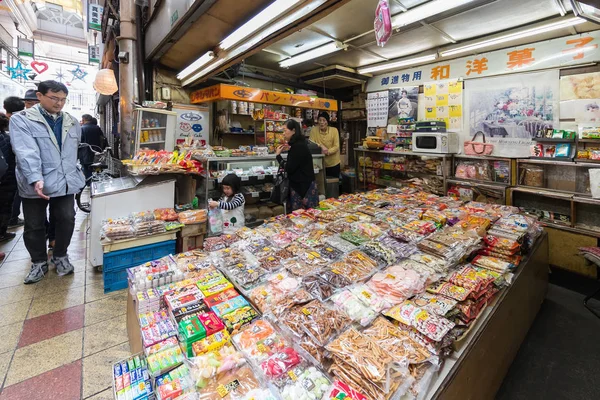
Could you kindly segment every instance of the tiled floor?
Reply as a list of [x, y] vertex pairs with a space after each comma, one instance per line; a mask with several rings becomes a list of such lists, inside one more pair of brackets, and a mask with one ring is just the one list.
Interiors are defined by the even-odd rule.
[[126, 307], [126, 290], [104, 294], [102, 275], [86, 261], [87, 248], [86, 233], [88, 225], [87, 214], [77, 213], [76, 228], [68, 254], [75, 267], [75, 274], [59, 278], [52, 269], [42, 281], [33, 285], [24, 285], [23, 280], [30, 267], [29, 257], [22, 238], [22, 227], [11, 231], [18, 234], [14, 240], [0, 244], [0, 250], [8, 255], [0, 264], [0, 400], [74, 399], [107, 400], [113, 398], [111, 390], [111, 363], [129, 356], [125, 319]]

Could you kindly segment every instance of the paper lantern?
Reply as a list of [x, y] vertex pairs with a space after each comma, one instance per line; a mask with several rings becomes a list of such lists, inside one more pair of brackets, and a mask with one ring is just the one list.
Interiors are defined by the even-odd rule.
[[113, 69], [101, 69], [97, 74], [93, 84], [94, 89], [99, 93], [103, 95], [111, 95], [118, 91], [118, 87]]

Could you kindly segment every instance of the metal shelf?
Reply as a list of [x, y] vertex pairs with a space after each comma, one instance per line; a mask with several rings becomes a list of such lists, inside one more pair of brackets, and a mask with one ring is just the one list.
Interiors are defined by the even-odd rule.
[[360, 148], [356, 148], [353, 150], [368, 153], [372, 153], [387, 154], [399, 156], [416, 156], [433, 157], [440, 158], [449, 157], [453, 155], [451, 154], [429, 153], [425, 153], [409, 151], [395, 152], [397, 151], [374, 150]]
[[507, 188], [512, 185], [509, 184], [509, 183], [479, 180], [463, 178], [452, 177], [447, 180], [453, 182], [455, 182], [464, 183], [472, 185], [479, 185], [492, 187], [499, 188]]
[[578, 142], [581, 143], [590, 143], [599, 144], [600, 146], [600, 138], [593, 138], [589, 139], [578, 139]]

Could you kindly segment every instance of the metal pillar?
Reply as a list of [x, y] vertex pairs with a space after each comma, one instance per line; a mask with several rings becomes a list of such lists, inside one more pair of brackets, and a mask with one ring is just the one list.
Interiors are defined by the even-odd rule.
[[120, 0], [119, 10], [120, 30], [120, 34], [117, 38], [119, 46], [119, 54], [128, 53], [128, 63], [123, 59], [119, 59], [119, 114], [120, 118], [119, 125], [119, 129], [121, 141], [120, 157], [123, 159], [131, 158], [131, 144], [135, 139], [135, 133], [133, 127], [133, 108], [134, 104], [138, 99], [135, 68], [137, 58], [135, 49], [136, 43], [135, 10], [135, 4], [134, 0]]

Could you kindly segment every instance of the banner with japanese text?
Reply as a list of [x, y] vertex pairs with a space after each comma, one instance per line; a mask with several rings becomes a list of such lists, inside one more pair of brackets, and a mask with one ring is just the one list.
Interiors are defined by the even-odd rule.
[[507, 157], [529, 157], [532, 143], [532, 138], [537, 136], [538, 131], [558, 127], [559, 119], [559, 71], [554, 69], [549, 71], [501, 76], [475, 80], [465, 81], [464, 126], [460, 136], [461, 144], [470, 139], [478, 130], [485, 134], [486, 142], [494, 145], [493, 155]]
[[564, 37], [486, 53], [416, 67], [375, 76], [368, 81], [367, 92], [386, 90], [403, 86], [414, 85], [420, 85], [426, 83], [447, 80], [471, 79], [520, 72], [528, 72], [544, 69], [561, 67], [600, 61], [600, 50], [597, 46], [600, 42], [600, 30], [592, 32]]

